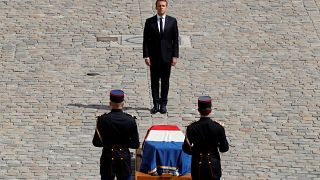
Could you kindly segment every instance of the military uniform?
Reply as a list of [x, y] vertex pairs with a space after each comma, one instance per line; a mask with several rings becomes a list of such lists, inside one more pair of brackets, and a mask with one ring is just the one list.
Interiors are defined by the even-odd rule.
[[93, 140], [92, 141], [93, 145], [97, 147], [103, 147], [102, 154], [100, 160], [100, 171], [101, 177], [112, 177], [116, 176], [118, 180], [123, 177], [127, 177], [131, 175], [131, 157], [129, 149], [130, 148], [136, 149], [139, 148], [139, 137], [136, 123], [135, 118], [128, 114], [123, 112], [122, 109], [112, 109], [110, 113], [99, 116], [97, 120], [97, 124]]
[[[199, 121], [194, 122], [187, 127], [186, 133], [186, 137], [182, 148], [185, 153], [192, 155], [191, 171], [192, 179], [195, 180], [213, 180], [220, 179], [221, 175], [222, 175], [221, 170], [220, 158], [219, 151], [224, 152], [228, 151], [229, 147], [228, 142], [226, 138], [224, 127], [218, 123], [214, 121], [209, 117], [201, 117]], [[211, 107], [211, 101], [210, 103], [210, 109]]]

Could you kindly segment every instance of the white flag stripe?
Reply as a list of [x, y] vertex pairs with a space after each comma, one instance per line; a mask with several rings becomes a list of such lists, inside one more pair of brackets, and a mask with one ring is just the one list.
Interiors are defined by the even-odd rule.
[[146, 139], [148, 141], [155, 141], [174, 142], [183, 142], [185, 137], [183, 133], [180, 131], [176, 131], [168, 130], [170, 131], [162, 130], [151, 130], [148, 135]]

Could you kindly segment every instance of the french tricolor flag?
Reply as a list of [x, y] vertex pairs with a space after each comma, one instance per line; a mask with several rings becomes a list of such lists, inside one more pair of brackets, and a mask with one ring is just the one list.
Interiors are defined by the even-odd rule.
[[185, 137], [179, 127], [175, 125], [154, 125], [150, 127], [145, 138], [143, 146], [143, 151], [141, 167], [140, 171], [146, 173], [153, 175], [170, 174], [177, 176], [183, 175], [192, 171], [190, 166], [191, 162], [191, 156], [186, 154], [182, 150], [182, 146]]

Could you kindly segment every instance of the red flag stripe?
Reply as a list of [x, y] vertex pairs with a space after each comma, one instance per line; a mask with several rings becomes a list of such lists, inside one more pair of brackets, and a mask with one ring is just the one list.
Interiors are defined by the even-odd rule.
[[180, 128], [178, 126], [174, 125], [154, 125], [150, 127], [149, 130], [169, 130], [180, 131]]

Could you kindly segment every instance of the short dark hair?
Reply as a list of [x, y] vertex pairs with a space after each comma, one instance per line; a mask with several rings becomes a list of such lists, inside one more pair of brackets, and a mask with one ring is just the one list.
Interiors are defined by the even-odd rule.
[[166, 5], [168, 5], [168, 1], [166, 0], [156, 0], [155, 6], [156, 5], [157, 7], [157, 3], [161, 1], [167, 2], [166, 3]]

